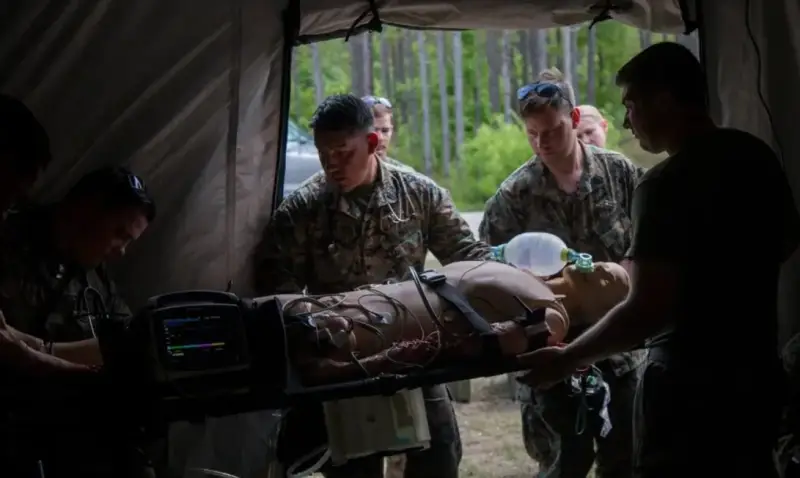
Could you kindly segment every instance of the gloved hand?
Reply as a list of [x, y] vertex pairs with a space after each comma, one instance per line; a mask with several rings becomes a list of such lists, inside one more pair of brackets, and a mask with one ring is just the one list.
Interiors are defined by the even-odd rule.
[[528, 372], [517, 379], [521, 383], [528, 385], [535, 389], [545, 389], [563, 381], [575, 373], [580, 368], [580, 364], [561, 346], [550, 346], [532, 352], [520, 355], [518, 359], [521, 363], [530, 368]]

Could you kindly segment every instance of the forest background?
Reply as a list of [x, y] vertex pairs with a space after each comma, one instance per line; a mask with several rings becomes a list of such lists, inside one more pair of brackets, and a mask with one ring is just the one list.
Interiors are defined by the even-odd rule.
[[366, 33], [352, 37], [347, 42], [337, 39], [294, 48], [290, 117], [302, 128], [306, 128], [316, 106], [325, 96], [348, 91], [360, 96], [370, 94], [387, 97], [394, 104], [395, 138], [389, 155], [411, 166], [449, 188], [461, 211], [480, 210], [502, 181], [532, 155], [524, 129], [516, 113], [516, 89], [535, 80], [539, 71], [554, 66], [560, 69], [574, 86], [579, 104], [593, 104], [601, 110], [609, 121], [608, 148], [623, 152], [636, 163], [648, 167], [661, 159], [642, 150], [632, 136], [621, 127], [624, 114], [619, 88], [613, 83], [616, 71], [638, 51], [657, 41], [678, 41], [698, 54], [697, 36], [654, 34], [615, 22], [602, 22], [589, 29], [589, 24], [549, 29], [468, 31], [462, 32], [416, 31], [387, 27], [380, 33]]

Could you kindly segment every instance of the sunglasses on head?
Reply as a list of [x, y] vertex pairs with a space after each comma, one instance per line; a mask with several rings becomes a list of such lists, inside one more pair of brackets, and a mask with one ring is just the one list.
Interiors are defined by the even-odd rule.
[[521, 101], [528, 97], [532, 92], [544, 98], [550, 98], [558, 94], [565, 97], [560, 87], [552, 83], [540, 82], [536, 82], [520, 87], [517, 91], [517, 97], [518, 101]]
[[361, 99], [370, 107], [372, 107], [378, 104], [386, 107], [387, 108], [392, 109], [392, 104], [388, 99], [381, 97], [375, 96], [366, 96]]
[[145, 188], [144, 183], [138, 176], [132, 174], [128, 174], [127, 179], [128, 183], [132, 189], [136, 191], [140, 191], [144, 192]]

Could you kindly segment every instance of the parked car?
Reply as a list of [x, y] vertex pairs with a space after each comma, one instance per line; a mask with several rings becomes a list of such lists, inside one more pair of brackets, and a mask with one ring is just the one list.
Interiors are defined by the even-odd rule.
[[288, 127], [286, 154], [286, 160], [283, 187], [283, 197], [285, 197], [295, 190], [306, 180], [322, 169], [316, 148], [313, 142], [313, 137], [290, 119]]

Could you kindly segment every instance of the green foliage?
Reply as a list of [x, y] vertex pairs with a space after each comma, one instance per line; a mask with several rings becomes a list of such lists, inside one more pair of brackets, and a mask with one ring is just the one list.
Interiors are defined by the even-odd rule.
[[[423, 46], [427, 57], [427, 85], [430, 117], [428, 124], [431, 140], [432, 177], [451, 190], [462, 210], [482, 208], [484, 202], [507, 176], [532, 154], [523, 128], [515, 122], [504, 124], [502, 112], [490, 108], [490, 76], [486, 31], [468, 31], [461, 34], [463, 72], [456, 72], [453, 66], [452, 34], [446, 34], [446, 69], [440, 73], [437, 62], [437, 43], [433, 32], [425, 32]], [[381, 62], [378, 34], [372, 35], [372, 93], [390, 97], [395, 106], [396, 134], [391, 156], [425, 173], [423, 138], [424, 119], [422, 115], [423, 82], [419, 76], [420, 59], [417, 33], [387, 26], [382, 33], [393, 49], [391, 61]], [[621, 150], [634, 160], [649, 165], [658, 159], [641, 151], [621, 127], [624, 113], [619, 90], [614, 81], [617, 69], [641, 49], [638, 30], [610, 20], [595, 26], [597, 55], [595, 59], [594, 103], [609, 120], [608, 148]], [[307, 126], [316, 106], [315, 76], [311, 46], [307, 45], [295, 49], [291, 105], [291, 116], [302, 126]], [[352, 91], [350, 46], [338, 39], [319, 43], [318, 48], [325, 95]], [[577, 69], [572, 77], [580, 100], [587, 103], [589, 61], [586, 54], [589, 33], [585, 25], [575, 28], [579, 53]], [[509, 38], [513, 63], [509, 65], [515, 76], [512, 87], [531, 81], [536, 72], [525, 70], [516, 32], [512, 32]], [[548, 31], [548, 64], [563, 68], [561, 57], [562, 45], [558, 28]], [[463, 107], [464, 145], [455, 145], [455, 109], [457, 102]], [[395, 62], [401, 37], [405, 37], [405, 81], [399, 81]], [[442, 143], [441, 101], [448, 103], [450, 146]], [[455, 98], [455, 79], [460, 73], [463, 85], [463, 98]], [[443, 159], [445, 147], [450, 147], [451, 171], [445, 171]], [[496, 79], [502, 98], [514, 92], [505, 90], [502, 80]], [[439, 93], [439, 82], [445, 82], [447, 97], [443, 99]], [[389, 84], [382, 84], [382, 68], [389, 72]]]
[[500, 183], [509, 175], [532, 156], [532, 149], [528, 142], [526, 132], [519, 122], [504, 123], [502, 115], [497, 115], [492, 122], [481, 126], [476, 134], [467, 139], [462, 146], [463, 169], [460, 173], [462, 179], [469, 182], [470, 187], [454, 190], [454, 199], [459, 203], [459, 207], [466, 210], [481, 209], [486, 200], [493, 195]]

